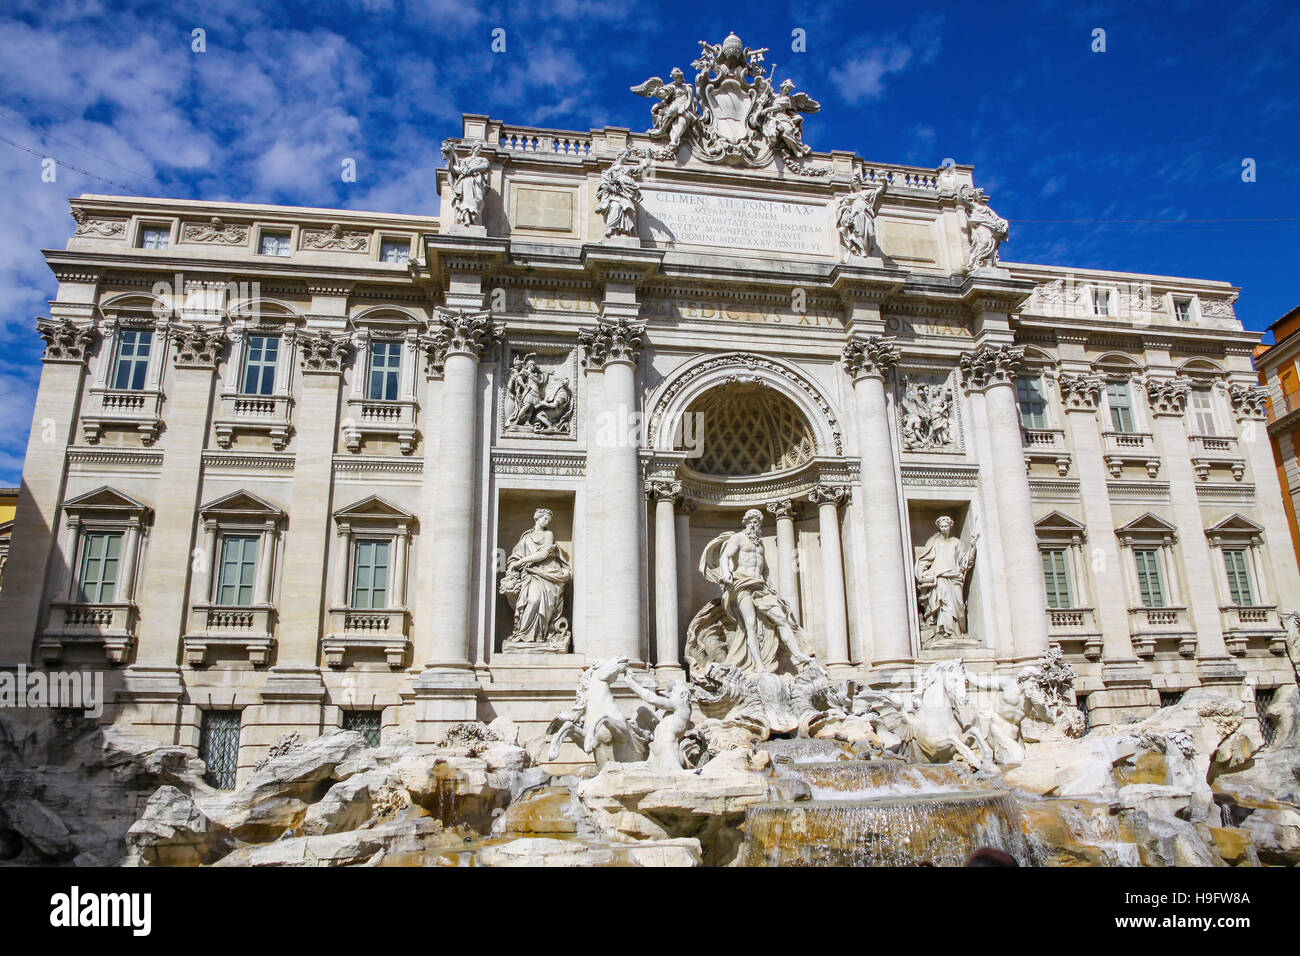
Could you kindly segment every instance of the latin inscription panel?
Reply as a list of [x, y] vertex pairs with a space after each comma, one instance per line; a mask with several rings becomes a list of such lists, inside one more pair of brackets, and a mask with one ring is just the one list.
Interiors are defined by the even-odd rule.
[[829, 207], [823, 204], [779, 201], [643, 187], [642, 215], [638, 217], [641, 237], [661, 242], [785, 253], [820, 255], [832, 255], [833, 234]]

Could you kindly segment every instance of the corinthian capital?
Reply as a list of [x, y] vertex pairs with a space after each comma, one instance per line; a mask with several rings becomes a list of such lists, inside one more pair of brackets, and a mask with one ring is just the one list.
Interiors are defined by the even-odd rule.
[[1146, 378], [1146, 388], [1151, 412], [1156, 415], [1183, 415], [1191, 386], [1187, 382], [1174, 378]]
[[1106, 376], [1095, 374], [1076, 374], [1060, 373], [1057, 378], [1060, 394], [1066, 410], [1082, 410], [1095, 411], [1106, 384]]
[[347, 337], [333, 335], [326, 330], [318, 333], [300, 332], [296, 339], [299, 352], [300, 368], [305, 372], [317, 372], [336, 373], [341, 371], [343, 362], [350, 348]]
[[60, 319], [37, 318], [37, 333], [45, 343], [44, 362], [71, 362], [84, 363], [88, 353], [96, 338], [94, 327], [78, 325], [66, 318]]
[[212, 326], [192, 325], [174, 322], [170, 324], [172, 343], [174, 348], [173, 357], [175, 366], [179, 368], [215, 368], [221, 352], [228, 341], [228, 336], [224, 329]]
[[582, 350], [582, 364], [589, 369], [602, 369], [610, 362], [622, 361], [635, 363], [646, 329], [646, 325], [629, 322], [625, 317], [619, 317], [614, 323], [603, 319], [595, 327], [580, 329], [578, 333], [579, 344]]
[[849, 498], [850, 490], [848, 486], [836, 485], [825, 483], [820, 483], [812, 487], [808, 494], [808, 500], [815, 505], [832, 504], [839, 506], [847, 502]]
[[960, 355], [959, 368], [962, 386], [967, 391], [984, 389], [993, 385], [1004, 384], [1013, 385], [1024, 354], [1024, 347], [1004, 345], [999, 346], [986, 345]]
[[843, 349], [842, 360], [846, 371], [855, 379], [861, 376], [866, 376], [883, 378], [887, 371], [895, 365], [901, 357], [901, 352], [892, 337], [872, 337], [865, 338], [851, 338]]
[[1268, 389], [1262, 385], [1250, 385], [1238, 383], [1231, 383], [1228, 388], [1229, 395], [1233, 409], [1239, 418], [1248, 418], [1263, 419], [1266, 414], [1266, 403], [1268, 399]]

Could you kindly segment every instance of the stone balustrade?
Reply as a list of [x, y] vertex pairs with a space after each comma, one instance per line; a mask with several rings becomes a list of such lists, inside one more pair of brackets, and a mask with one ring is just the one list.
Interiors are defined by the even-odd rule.
[[162, 391], [92, 387], [89, 391], [87, 407], [82, 416], [81, 422], [84, 440], [88, 444], [99, 444], [106, 427], [135, 430], [139, 433], [144, 444], [149, 445], [155, 441], [161, 429], [163, 396]]

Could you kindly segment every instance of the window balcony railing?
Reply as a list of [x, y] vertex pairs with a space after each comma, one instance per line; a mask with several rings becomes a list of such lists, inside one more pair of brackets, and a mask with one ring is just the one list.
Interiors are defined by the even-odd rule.
[[1136, 464], [1145, 468], [1149, 477], [1154, 478], [1158, 476], [1160, 465], [1152, 434], [1147, 432], [1124, 432], [1109, 430], [1102, 432], [1103, 454], [1107, 465], [1113, 477], [1117, 478], [1122, 477], [1125, 464]]
[[274, 609], [271, 605], [232, 606], [208, 604], [193, 605], [190, 613], [189, 628], [183, 639], [186, 662], [189, 666], [202, 667], [211, 663], [213, 651], [219, 649], [233, 650], [255, 667], [268, 664], [273, 643]]
[[151, 445], [157, 438], [161, 428], [161, 408], [164, 395], [158, 390], [91, 387], [87, 403], [81, 419], [84, 441], [89, 444], [98, 444], [106, 427], [130, 429], [137, 431], [145, 445]]
[[1062, 477], [1068, 473], [1071, 461], [1071, 456], [1067, 448], [1063, 429], [1046, 427], [1040, 428], [1022, 425], [1021, 432], [1026, 461], [1029, 466], [1036, 461], [1045, 461], [1055, 465], [1059, 473]]
[[213, 425], [218, 445], [223, 448], [230, 448], [237, 432], [259, 432], [269, 434], [274, 450], [283, 450], [289, 439], [293, 399], [286, 395], [248, 395], [232, 393], [221, 394]]
[[1215, 466], [1225, 466], [1230, 469], [1236, 482], [1243, 480], [1245, 472], [1245, 458], [1240, 454], [1237, 437], [1199, 434], [1193, 434], [1188, 437], [1193, 467], [1200, 480], [1207, 480]]
[[355, 453], [359, 452], [364, 439], [371, 436], [396, 441], [402, 454], [409, 455], [414, 451], [419, 437], [416, 422], [419, 405], [414, 399], [402, 399], [387, 401], [353, 398], [349, 398], [343, 429], [345, 443], [349, 451]]
[[1051, 640], [1059, 644], [1069, 652], [1082, 654], [1088, 660], [1099, 660], [1102, 652], [1102, 637], [1096, 622], [1095, 610], [1090, 607], [1074, 607], [1070, 608], [1047, 608], [1048, 627]]
[[344, 667], [348, 657], [382, 656], [390, 668], [399, 669], [404, 665], [409, 647], [408, 626], [409, 615], [405, 608], [376, 609], [361, 609], [334, 607], [329, 610], [327, 634], [322, 643], [327, 665], [335, 668]]
[[1270, 651], [1276, 654], [1286, 654], [1286, 633], [1275, 605], [1220, 605], [1225, 639], [1229, 652], [1238, 655], [1245, 654], [1250, 638], [1260, 638], [1268, 641]]
[[1165, 607], [1129, 607], [1129, 622], [1134, 650], [1138, 657], [1149, 659], [1153, 657], [1159, 641], [1177, 639], [1179, 653], [1186, 657], [1195, 655], [1196, 637], [1186, 606], [1169, 606]]
[[67, 650], [74, 646], [95, 646], [101, 648], [109, 661], [115, 665], [126, 662], [135, 639], [136, 605], [132, 602], [116, 602], [95, 604], [61, 601], [51, 603], [49, 621], [38, 642], [41, 658], [47, 666], [55, 665], [62, 661]]

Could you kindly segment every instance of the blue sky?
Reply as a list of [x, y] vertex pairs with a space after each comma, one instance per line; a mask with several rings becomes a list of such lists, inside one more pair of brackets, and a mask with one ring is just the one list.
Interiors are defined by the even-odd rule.
[[[1300, 47], [1300, 6], [1286, 3], [1015, 3], [874, 6], [851, 0], [781, 3], [626, 3], [579, 0], [478, 4], [456, 0], [330, 0], [277, 6], [237, 0], [180, 1], [163, 7], [81, 0], [9, 1], [0, 15], [0, 138], [0, 274], [0, 484], [17, 484], [40, 366], [33, 321], [56, 289], [38, 249], [63, 247], [73, 227], [65, 198], [87, 192], [279, 203], [433, 214], [440, 139], [458, 133], [461, 112], [486, 113], [508, 122], [584, 130], [609, 124], [645, 129], [649, 105], [626, 88], [695, 58], [698, 38], [718, 42], [732, 29], [823, 105], [805, 124], [805, 139], [817, 149], [849, 148], [873, 160], [934, 166], [949, 158], [970, 165], [1013, 231], [1003, 256], [1009, 260], [1223, 279], [1243, 287], [1237, 311], [1249, 328], [1262, 329], [1300, 300], [1295, 261], [1300, 244], [1300, 222], [1190, 222], [1300, 217], [1300, 74], [1292, 51]], [[62, 162], [54, 184], [40, 180], [44, 155]], [[1030, 222], [1042, 220], [1157, 219], [1161, 223]], [[355, 158], [358, 181], [343, 183], [340, 163]], [[195, 27], [206, 31], [206, 53], [190, 50]], [[790, 50], [794, 29], [806, 31], [806, 53]], [[1256, 160], [1257, 180], [1241, 181], [1245, 158]], [[505, 53], [490, 49], [497, 28], [505, 29]], [[1106, 52], [1091, 51], [1096, 29], [1105, 30]]]

